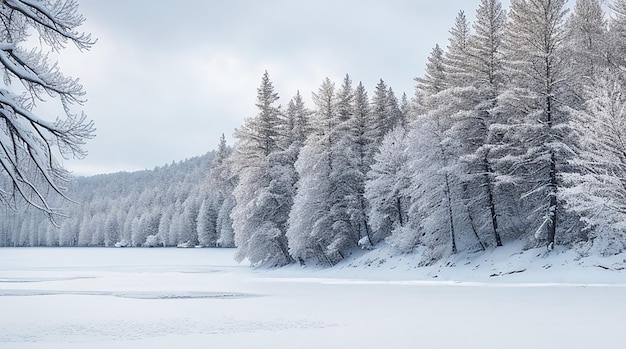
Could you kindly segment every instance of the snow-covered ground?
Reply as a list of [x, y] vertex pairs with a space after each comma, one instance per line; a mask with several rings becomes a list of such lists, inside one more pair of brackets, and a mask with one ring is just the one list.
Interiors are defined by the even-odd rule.
[[331, 269], [292, 266], [276, 270], [256, 269], [233, 262], [233, 250], [203, 249], [124, 249], [50, 248], [0, 249], [0, 348], [382, 348], [625, 348], [626, 342], [623, 332], [626, 309], [626, 282], [625, 257], [577, 259], [572, 252], [554, 251], [546, 256], [542, 249], [519, 252], [519, 246], [510, 246], [482, 255], [462, 255], [434, 266], [417, 268], [416, 256], [396, 254], [385, 248], [363, 253]]

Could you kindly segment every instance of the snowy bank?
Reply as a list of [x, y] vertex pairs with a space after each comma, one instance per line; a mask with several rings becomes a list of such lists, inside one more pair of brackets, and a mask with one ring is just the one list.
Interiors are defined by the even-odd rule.
[[514, 243], [484, 252], [462, 252], [429, 266], [420, 265], [421, 259], [419, 254], [408, 254], [400, 253], [384, 243], [372, 250], [359, 251], [331, 268], [312, 266], [288, 266], [275, 271], [274, 273], [292, 276], [304, 270], [311, 271], [321, 277], [378, 281], [418, 281], [440, 283], [450, 282], [459, 283], [519, 284], [566, 285], [626, 285], [626, 253], [607, 257], [593, 256], [582, 257], [573, 249], [557, 248], [549, 253], [544, 247], [524, 250], [521, 243]]

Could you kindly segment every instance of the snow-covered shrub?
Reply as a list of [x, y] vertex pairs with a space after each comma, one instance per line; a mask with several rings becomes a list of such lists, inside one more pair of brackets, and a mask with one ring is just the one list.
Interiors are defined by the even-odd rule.
[[123, 239], [117, 242], [116, 242], [114, 246], [119, 248], [120, 247], [129, 247], [130, 245], [130, 244], [127, 239]]
[[156, 235], [148, 235], [145, 242], [143, 245], [145, 247], [158, 247], [162, 246], [162, 244], [159, 240], [158, 236]]
[[390, 246], [396, 249], [400, 252], [405, 253], [409, 253], [414, 251], [419, 242], [419, 234], [416, 230], [406, 226], [404, 227], [398, 227], [393, 230], [390, 236], [388, 236], [385, 240]]

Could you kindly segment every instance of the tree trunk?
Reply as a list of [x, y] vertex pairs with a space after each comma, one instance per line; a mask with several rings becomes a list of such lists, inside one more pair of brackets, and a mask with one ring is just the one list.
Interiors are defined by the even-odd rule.
[[[362, 223], [370, 246], [374, 246], [373, 241], [371, 237], [371, 233], [368, 221], [367, 220], [366, 207], [365, 200], [362, 193], [360, 193], [360, 202], [361, 210], [363, 214], [363, 221]], [[359, 237], [359, 241], [360, 239], [362, 237]]]
[[498, 247], [502, 246], [501, 236], [500, 236], [498, 223], [494, 200], [493, 191], [493, 183], [490, 176], [491, 172], [492, 174], [486, 154], [483, 160], [484, 168], [484, 178], [487, 190], [487, 196], [488, 204], [490, 212], [494, 238], [497, 246]]
[[286, 263], [284, 264], [291, 264], [295, 262], [295, 261], [291, 255], [289, 254], [286, 241], [286, 237], [283, 235], [275, 240], [277, 245], [281, 251], [285, 258]]
[[554, 246], [556, 233], [557, 215], [558, 211], [557, 190], [556, 162], [556, 161], [554, 152], [551, 152], [550, 165], [550, 191], [549, 196], [550, 194], [549, 213], [549, 221], [547, 239], [547, 246], [548, 250], [552, 250]]
[[[557, 188], [558, 188], [556, 168], [556, 155], [554, 149], [550, 149], [549, 152], [550, 156], [548, 193], [549, 197], [548, 218], [547, 246], [548, 250], [552, 250], [554, 246], [556, 233], [557, 215], [558, 204], [557, 199]], [[553, 126], [552, 93], [551, 80], [552, 82], [551, 66], [548, 60], [548, 56], [546, 56], [546, 70], [547, 74], [546, 85], [546, 112], [548, 132], [548, 139], [545, 141], [550, 141], [554, 132], [552, 128]]]
[[399, 222], [400, 226], [402, 227], [404, 226], [402, 210], [401, 203], [401, 198], [399, 197], [397, 197], [396, 203], [396, 207], [398, 212]]
[[449, 177], [447, 173], [444, 175], [445, 177], [446, 193], [448, 204], [449, 223], [450, 227], [450, 234], [452, 246], [452, 253], [455, 254], [457, 253], [457, 248], [455, 238], [454, 220], [453, 216], [452, 205], [451, 195], [449, 181]]
[[479, 235], [474, 222], [473, 216], [470, 209], [470, 205], [468, 201], [467, 184], [463, 184], [463, 195], [465, 203], [465, 207], [467, 212], [468, 219], [474, 235], [482, 249], [483, 251], [487, 250], [485, 245], [482, 241]]

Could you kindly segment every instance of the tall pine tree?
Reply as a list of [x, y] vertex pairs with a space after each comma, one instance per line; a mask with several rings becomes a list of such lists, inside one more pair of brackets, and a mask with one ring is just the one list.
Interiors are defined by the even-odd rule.
[[276, 166], [281, 166], [280, 161], [272, 156], [280, 151], [282, 121], [280, 109], [275, 104], [279, 98], [266, 70], [263, 76], [258, 92], [256, 105], [259, 111], [256, 117], [247, 119], [244, 126], [236, 131], [235, 135], [238, 140], [237, 152], [234, 156], [235, 169], [239, 176], [239, 181], [235, 191], [236, 204], [231, 213], [237, 249], [236, 257], [239, 261], [247, 258], [253, 265], [265, 264], [282, 265], [293, 262], [287, 248], [287, 239], [285, 235], [287, 215], [291, 206], [291, 198], [288, 193], [291, 189], [281, 182], [282, 177], [277, 177]]
[[567, 95], [568, 69], [563, 56], [564, 42], [564, 24], [567, 11], [565, 7], [566, 0], [513, 0], [511, 4], [510, 23], [507, 33], [507, 44], [508, 72], [511, 78], [510, 83], [503, 99], [506, 105], [505, 112], [508, 116], [507, 125], [501, 129], [506, 132], [507, 153], [500, 160], [508, 163], [508, 172], [499, 178], [505, 182], [515, 181], [521, 190], [520, 197], [529, 213], [525, 218], [529, 224], [529, 230], [539, 242], [543, 241], [551, 250], [556, 240], [559, 223], [564, 221], [560, 207], [561, 203], [558, 196], [558, 190], [561, 185], [559, 177], [567, 160], [562, 129], [568, 120], [567, 105], [563, 103], [570, 99]]

